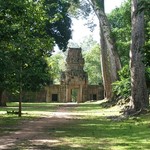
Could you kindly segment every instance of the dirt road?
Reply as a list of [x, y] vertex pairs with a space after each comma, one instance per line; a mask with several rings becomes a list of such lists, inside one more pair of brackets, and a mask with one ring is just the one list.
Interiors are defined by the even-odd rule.
[[52, 129], [52, 130], [58, 126], [64, 125], [74, 120], [75, 118], [75, 116], [69, 110], [70, 106], [68, 105], [63, 105], [58, 108], [56, 112], [42, 114], [40, 118], [32, 120], [26, 120], [24, 121], [18, 126], [19, 130], [14, 132], [10, 132], [7, 136], [1, 136], [0, 139], [0, 149], [2, 150], [6, 149], [7, 150], [13, 150], [37, 149], [50, 149], [48, 150], [54, 149], [53, 146], [55, 143], [59, 144], [60, 141], [59, 141], [47, 132], [47, 129]]

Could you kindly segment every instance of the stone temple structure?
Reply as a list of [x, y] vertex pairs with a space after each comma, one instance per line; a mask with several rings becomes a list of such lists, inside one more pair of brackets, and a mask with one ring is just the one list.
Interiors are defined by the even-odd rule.
[[66, 60], [66, 71], [62, 72], [60, 81], [60, 85], [51, 85], [48, 87], [47, 88], [46, 101], [49, 102], [70, 102], [75, 101], [81, 103], [79, 102], [84, 102], [90, 100], [98, 100], [103, 99], [103, 93], [104, 95], [103, 88], [103, 87], [99, 85], [88, 85], [88, 76], [86, 72], [84, 70], [84, 60], [82, 56], [82, 52], [81, 48], [69, 48], [68, 53]]

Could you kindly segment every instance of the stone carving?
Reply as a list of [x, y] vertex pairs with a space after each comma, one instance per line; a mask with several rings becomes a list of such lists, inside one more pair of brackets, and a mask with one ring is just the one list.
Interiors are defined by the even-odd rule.
[[76, 86], [81, 86], [79, 85], [85, 86], [83, 85], [87, 84], [88, 78], [87, 79], [87, 74], [83, 69], [84, 64], [84, 60], [82, 56], [81, 48], [69, 48], [68, 53], [66, 60], [67, 63], [66, 68], [65, 76], [62, 74], [61, 80], [65, 81], [60, 83], [66, 84], [71, 86], [72, 83], [74, 83], [73, 80], [77, 81], [76, 82]]

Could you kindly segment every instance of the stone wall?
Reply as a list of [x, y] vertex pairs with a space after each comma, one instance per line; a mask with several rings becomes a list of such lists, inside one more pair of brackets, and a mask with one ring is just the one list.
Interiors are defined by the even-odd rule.
[[[46, 102], [46, 97], [47, 91], [44, 89], [42, 89], [42, 90], [34, 92], [30, 91], [24, 91], [23, 94], [23, 100], [21, 101], [26, 102]], [[19, 100], [19, 94], [13, 94], [9, 92], [4, 92], [3, 95], [2, 99], [6, 101], [7, 102], [18, 102]]]

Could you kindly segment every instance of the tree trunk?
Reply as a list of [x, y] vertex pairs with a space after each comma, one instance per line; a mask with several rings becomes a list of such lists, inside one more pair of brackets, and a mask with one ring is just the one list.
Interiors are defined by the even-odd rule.
[[110, 26], [106, 15], [104, 11], [104, 0], [98, 0], [100, 1], [95, 0], [91, 0], [92, 5], [95, 12], [99, 20], [100, 31], [100, 35], [101, 55], [101, 62], [103, 78], [104, 88], [106, 94], [106, 98], [108, 99], [112, 99], [113, 95], [112, 90], [112, 83], [118, 80], [118, 72], [121, 68], [121, 65], [119, 57], [116, 51], [115, 50], [113, 39], [112, 40]]
[[108, 53], [106, 47], [106, 43], [103, 32], [101, 24], [99, 25], [100, 27], [100, 36], [101, 52], [101, 58], [100, 56], [101, 60], [101, 67], [103, 80], [104, 90], [105, 88], [104, 92], [105, 91], [104, 95], [105, 93], [105, 98], [108, 99], [110, 99], [112, 96], [112, 90], [111, 81], [110, 72], [110, 68], [107, 56], [108, 56]]
[[142, 12], [138, 12], [137, 14], [138, 8], [138, 0], [132, 0], [131, 12], [132, 26], [132, 40], [130, 54], [130, 64], [131, 82], [131, 96], [132, 108], [136, 111], [142, 110], [146, 108], [149, 104], [147, 89], [146, 85], [145, 74], [145, 70], [144, 65], [142, 61], [142, 56], [141, 52], [143, 48], [144, 44], [144, 13]]
[[7, 105], [6, 106], [6, 101], [2, 99], [4, 90], [0, 89], [0, 107], [6, 107]]
[[22, 100], [23, 96], [22, 89], [23, 84], [22, 83], [22, 62], [21, 60], [20, 73], [20, 82], [19, 89], [20, 87], [19, 93], [20, 91], [19, 96], [19, 106], [18, 117], [21, 117], [22, 115]]
[[100, 9], [98, 13], [99, 15], [99, 20], [102, 27], [103, 32], [106, 43], [106, 45], [108, 53], [108, 60], [110, 63], [109, 62], [111, 75], [112, 82], [116, 81], [118, 78], [118, 74], [117, 74], [121, 67], [120, 61], [116, 51], [115, 52], [114, 43], [111, 36], [110, 26], [106, 16], [104, 12], [101, 10]]

